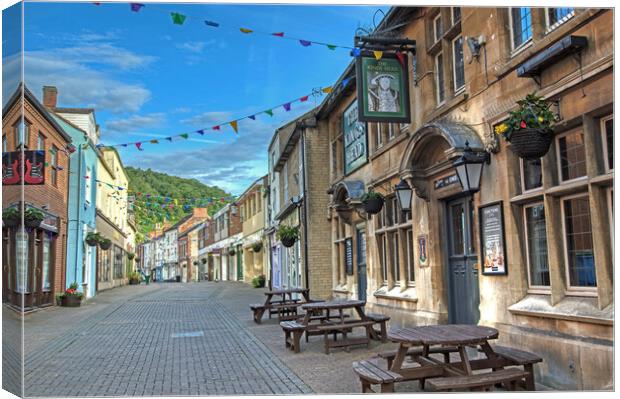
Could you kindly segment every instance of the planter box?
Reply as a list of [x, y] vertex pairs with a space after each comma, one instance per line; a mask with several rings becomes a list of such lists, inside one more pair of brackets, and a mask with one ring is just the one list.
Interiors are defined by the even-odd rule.
[[66, 307], [80, 307], [81, 305], [81, 299], [75, 296], [66, 296], [62, 298], [61, 299], [61, 306]]

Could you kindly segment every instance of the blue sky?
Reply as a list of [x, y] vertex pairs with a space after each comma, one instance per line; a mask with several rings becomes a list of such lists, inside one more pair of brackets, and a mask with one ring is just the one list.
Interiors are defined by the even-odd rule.
[[[149, 3], [138, 13], [131, 12], [129, 3], [94, 5], [90, 3], [25, 3], [25, 78], [27, 86], [40, 98], [42, 85], [56, 85], [59, 93], [59, 106], [95, 107], [97, 121], [101, 126], [103, 144], [112, 144], [183, 133], [260, 111], [307, 94], [314, 88], [333, 84], [351, 60], [348, 51], [343, 49], [330, 50], [322, 46], [303, 47], [297, 42], [264, 35], [239, 33], [240, 27], [269, 32], [285, 32], [285, 35], [351, 47], [356, 27], [372, 27], [373, 15], [378, 8], [388, 11], [385, 6], [306, 6], [175, 4]], [[208, 184], [216, 184], [239, 195], [254, 179], [266, 173], [267, 145], [276, 127], [310, 109], [316, 102], [312, 100], [303, 105], [294, 104], [290, 113], [278, 108], [273, 118], [263, 114], [255, 120], [240, 121], [238, 136], [227, 126], [221, 132], [190, 136], [193, 140], [155, 145], [143, 144], [144, 151], [129, 148], [120, 150], [124, 164], [198, 179]], [[170, 11], [186, 14], [189, 19], [181, 26], [172, 24]], [[2, 60], [6, 68], [16, 63], [16, 55], [9, 51]], [[220, 22], [221, 28], [207, 27], [204, 19]]]

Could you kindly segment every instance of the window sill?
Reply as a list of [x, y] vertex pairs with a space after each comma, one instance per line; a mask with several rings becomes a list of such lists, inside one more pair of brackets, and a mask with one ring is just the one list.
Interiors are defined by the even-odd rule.
[[532, 190], [516, 196], [510, 199], [511, 204], [519, 205], [528, 202], [539, 201], [543, 199], [543, 192], [541, 188], [536, 190]]
[[383, 286], [373, 293], [373, 296], [377, 298], [394, 300], [412, 302], [417, 303], [418, 301], [416, 291], [414, 287], [407, 287], [395, 286], [391, 290], [386, 287], [388, 286]]
[[424, 119], [423, 124], [428, 123], [440, 117], [444, 113], [446, 113], [452, 109], [459, 105], [463, 102], [467, 100], [468, 96], [468, 92], [462, 92], [457, 94], [449, 100], [445, 100], [443, 104], [435, 109], [435, 110]]
[[598, 307], [598, 302], [596, 298], [584, 297], [574, 297], [568, 296], [555, 305], [551, 305], [551, 300], [549, 295], [528, 294], [525, 298], [507, 308], [512, 314], [525, 316], [549, 318], [589, 323], [613, 326], [614, 316], [614, 305], [612, 304], [601, 310]]
[[408, 137], [408, 134], [400, 134], [393, 139], [382, 145], [382, 147], [376, 149], [374, 153], [369, 157], [370, 161], [374, 160], [377, 156], [378, 157], [385, 152], [386, 152], [397, 144], [404, 140]]
[[441, 50], [442, 46], [441, 44], [442, 40], [440, 39], [427, 48], [427, 53], [430, 55], [436, 56]]
[[586, 191], [588, 187], [588, 183], [587, 179], [581, 179], [580, 179], [562, 183], [560, 185], [550, 188], [546, 190], [546, 194], [554, 196], [561, 196], [576, 193], [582, 191]]
[[614, 177], [614, 173], [612, 169], [611, 171], [609, 171], [604, 175], [597, 176], [590, 179], [590, 183], [594, 185], [607, 185], [612, 184], [613, 186]]

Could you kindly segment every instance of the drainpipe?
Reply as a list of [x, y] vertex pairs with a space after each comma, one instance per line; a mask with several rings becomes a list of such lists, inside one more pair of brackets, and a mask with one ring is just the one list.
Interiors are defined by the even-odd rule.
[[[78, 247], [81, 240], [79, 240], [79, 235], [81, 230], [80, 225], [81, 223], [80, 212], [82, 204], [81, 203], [81, 194], [82, 172], [81, 173], [82, 165], [82, 145], [78, 145], [77, 157], [79, 162], [78, 167], [77, 188], [77, 199], [76, 203], [77, 207], [76, 224], [76, 243], [74, 269], [74, 279], [77, 280], [78, 251]], [[84, 287], [82, 285], [82, 292]]]

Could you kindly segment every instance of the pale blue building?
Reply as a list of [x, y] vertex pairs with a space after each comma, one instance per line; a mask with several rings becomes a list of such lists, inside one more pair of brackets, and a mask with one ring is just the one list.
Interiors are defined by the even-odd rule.
[[[67, 287], [74, 282], [78, 283], [79, 288], [88, 298], [96, 295], [96, 271], [96, 247], [89, 247], [84, 240], [88, 232], [94, 232], [96, 228], [97, 150], [92, 138], [97, 139], [96, 125], [94, 121], [94, 111], [89, 109], [73, 109], [69, 110], [56, 108], [53, 115], [60, 125], [71, 137], [75, 146], [75, 151], [69, 155], [70, 163], [68, 207], [66, 282]], [[92, 123], [82, 124], [82, 119], [86, 122], [92, 119]], [[87, 130], [92, 130], [95, 134], [88, 134]], [[77, 126], [82, 125], [85, 129]]]

